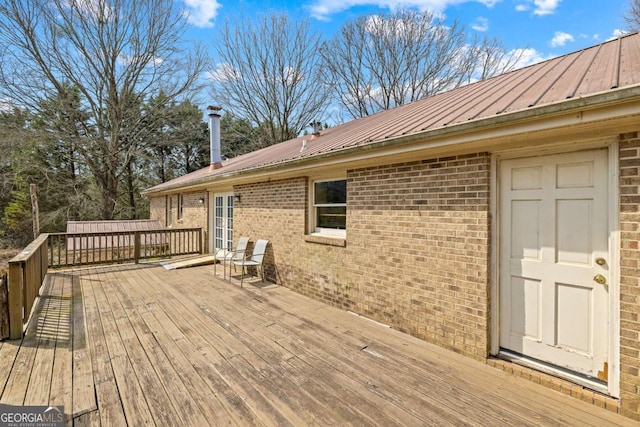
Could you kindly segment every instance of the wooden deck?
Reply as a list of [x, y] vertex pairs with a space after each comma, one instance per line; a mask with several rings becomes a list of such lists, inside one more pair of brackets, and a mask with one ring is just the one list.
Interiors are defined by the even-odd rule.
[[132, 265], [50, 272], [44, 293], [24, 340], [0, 343], [0, 402], [17, 405], [64, 405], [68, 424], [130, 426], [152, 425], [171, 426], [240, 425], [244, 426], [427, 425], [567, 425], [594, 426], [635, 424], [623, 417], [521, 379], [343, 311], [312, 300], [281, 287], [248, 285], [243, 289], [213, 277], [213, 266], [168, 271], [160, 266]]

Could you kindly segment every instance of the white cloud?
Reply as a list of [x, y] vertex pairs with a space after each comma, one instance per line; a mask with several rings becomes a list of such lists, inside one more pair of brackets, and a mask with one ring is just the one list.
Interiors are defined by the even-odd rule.
[[533, 13], [540, 16], [551, 14], [553, 14], [559, 5], [561, 0], [534, 0], [533, 2], [535, 6], [534, 12]]
[[559, 5], [562, 0], [520, 0], [525, 2], [519, 4], [515, 6], [516, 11], [523, 12], [531, 10], [532, 5], [534, 7], [533, 14], [541, 16], [546, 15], [553, 14]]
[[482, 17], [478, 17], [471, 25], [471, 28], [477, 31], [482, 32], [486, 32], [489, 28], [489, 23], [488, 19]]
[[184, 4], [185, 8], [184, 12], [187, 18], [187, 21], [192, 25], [202, 28], [210, 28], [214, 26], [213, 20], [215, 19], [218, 14], [218, 10], [222, 5], [216, 0], [184, 0]]
[[226, 63], [218, 63], [215, 70], [211, 70], [206, 73], [208, 78], [217, 82], [224, 82], [230, 80], [238, 79], [240, 76], [238, 71], [233, 68], [230, 64]]
[[97, 0], [69, 0], [65, 2], [67, 7], [72, 9], [83, 15], [88, 15], [96, 19], [107, 20], [112, 16], [112, 7], [105, 2]]
[[509, 55], [519, 56], [519, 60], [514, 67], [514, 69], [518, 69], [544, 61], [551, 59], [555, 57], [554, 55], [544, 55], [531, 47], [526, 49], [515, 49], [509, 52]]
[[567, 42], [572, 42], [576, 39], [570, 34], [565, 32], [560, 31], [556, 31], [554, 35], [555, 36], [551, 39], [550, 43], [552, 47], [560, 47], [564, 46]]
[[606, 40], [606, 41], [610, 41], [616, 39], [625, 35], [626, 33], [627, 35], [627, 31], [620, 29], [615, 29], [612, 34], [613, 35]]
[[393, 10], [402, 7], [411, 8], [415, 8], [423, 11], [428, 10], [436, 14], [443, 13], [448, 6], [469, 2], [473, 2], [480, 3], [489, 8], [503, 0], [312, 0], [307, 7], [313, 17], [319, 20], [328, 21], [331, 15], [344, 11], [356, 6], [372, 5], [381, 8]]
[[2, 98], [0, 98], [0, 113], [8, 113], [12, 112], [15, 107], [15, 106], [10, 99]]
[[[118, 60], [120, 64], [127, 65], [134, 64], [132, 63], [136, 62], [136, 57], [130, 55], [122, 54], [118, 56]], [[150, 64], [157, 66], [161, 65], [164, 61], [165, 60], [161, 57], [154, 56], [150, 61]]]

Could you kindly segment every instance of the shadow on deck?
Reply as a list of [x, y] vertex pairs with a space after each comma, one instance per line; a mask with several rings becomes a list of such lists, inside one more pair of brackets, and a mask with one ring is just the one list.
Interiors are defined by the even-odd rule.
[[635, 425], [631, 420], [507, 374], [490, 367], [300, 295], [276, 285], [240, 287], [213, 277], [213, 265], [172, 271], [153, 265], [123, 265], [50, 272], [33, 318], [23, 340], [0, 343], [0, 402], [15, 405], [64, 405], [67, 424], [84, 425], [280, 425], [488, 425]]

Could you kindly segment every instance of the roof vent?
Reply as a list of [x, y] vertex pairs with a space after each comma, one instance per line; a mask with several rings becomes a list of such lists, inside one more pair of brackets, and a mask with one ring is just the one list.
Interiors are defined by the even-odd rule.
[[313, 130], [312, 136], [316, 136], [316, 137], [320, 135], [321, 126], [321, 122], [315, 120], [308, 125], [312, 126]]
[[302, 152], [306, 151], [308, 147], [307, 146], [307, 140], [302, 140], [302, 145], [300, 151], [301, 152]]

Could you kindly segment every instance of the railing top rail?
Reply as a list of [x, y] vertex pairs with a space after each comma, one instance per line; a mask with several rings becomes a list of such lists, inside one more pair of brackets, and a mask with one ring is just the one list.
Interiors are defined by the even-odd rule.
[[49, 234], [47, 233], [42, 233], [26, 247], [22, 251], [9, 261], [10, 265], [12, 263], [23, 262], [27, 261], [33, 254], [41, 245], [46, 244]]
[[156, 233], [176, 232], [193, 231], [203, 230], [201, 227], [195, 227], [193, 228], [167, 228], [155, 229], [141, 230], [119, 231], [111, 231], [89, 232], [68, 232], [52, 233], [48, 233], [48, 236], [57, 237], [76, 236], [80, 235], [83, 236], [87, 235], [98, 236], [125, 235], [129, 235], [137, 233], [143, 234]]

